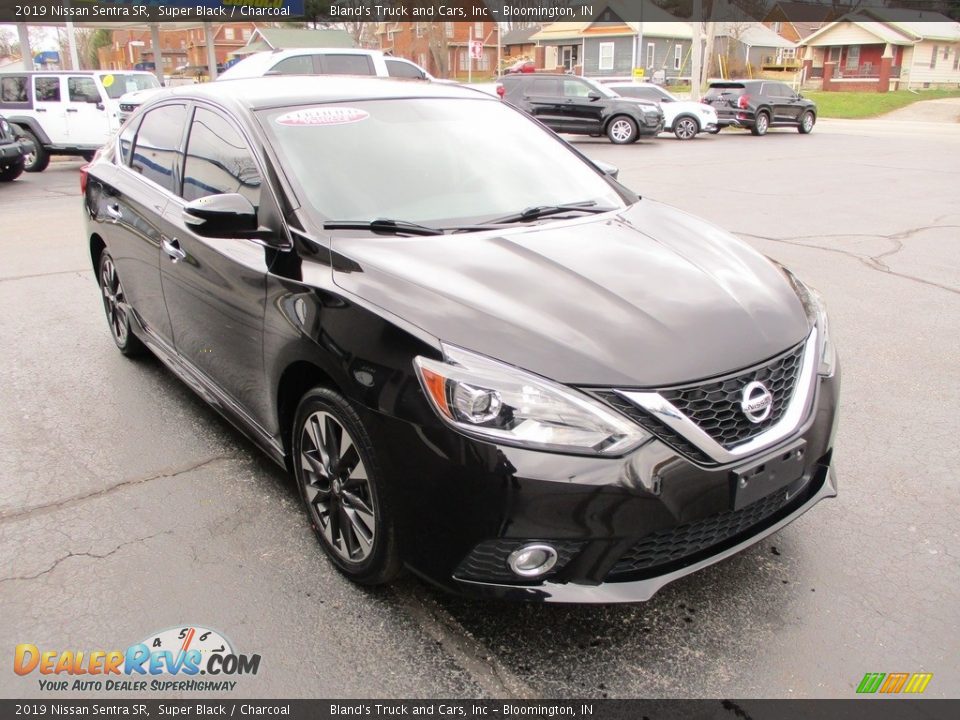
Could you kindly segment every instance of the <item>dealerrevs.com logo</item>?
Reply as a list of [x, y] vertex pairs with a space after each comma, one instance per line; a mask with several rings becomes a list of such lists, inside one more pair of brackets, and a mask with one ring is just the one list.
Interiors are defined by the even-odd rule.
[[39, 675], [38, 679], [40, 691], [232, 691], [239, 682], [232, 677], [258, 674], [261, 658], [260, 654], [240, 654], [235, 652], [230, 642], [219, 632], [199, 626], [183, 626], [155, 633], [123, 650], [50, 650], [27, 643], [17, 645], [14, 654], [14, 672], [21, 676]]

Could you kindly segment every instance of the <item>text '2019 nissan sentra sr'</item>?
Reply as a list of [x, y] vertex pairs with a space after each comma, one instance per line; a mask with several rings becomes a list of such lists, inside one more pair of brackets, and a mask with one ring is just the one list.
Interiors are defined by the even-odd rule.
[[297, 479], [310, 523], [331, 563], [362, 584], [387, 583], [405, 568], [449, 590], [473, 595], [562, 602], [646, 601], [664, 584], [735, 553], [789, 523], [837, 489], [830, 466], [839, 392], [839, 368], [820, 297], [785, 269], [711, 224], [635, 194], [543, 127], [499, 100], [459, 87], [373, 79], [265, 78], [182, 88], [144, 105], [84, 174], [86, 235], [114, 342], [125, 355], [148, 349]]

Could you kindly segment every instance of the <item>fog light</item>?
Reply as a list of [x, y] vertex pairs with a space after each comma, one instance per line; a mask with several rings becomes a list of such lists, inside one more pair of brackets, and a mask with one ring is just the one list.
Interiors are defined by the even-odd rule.
[[553, 547], [543, 544], [528, 544], [512, 552], [508, 559], [508, 565], [515, 574], [524, 577], [538, 577], [548, 572], [553, 568], [557, 561], [557, 552]]

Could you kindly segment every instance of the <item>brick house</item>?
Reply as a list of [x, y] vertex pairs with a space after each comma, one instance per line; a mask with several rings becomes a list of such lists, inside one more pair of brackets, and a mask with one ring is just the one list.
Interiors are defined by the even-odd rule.
[[793, 43], [798, 44], [836, 18], [838, 14], [831, 4], [812, 4], [808, 2], [777, 2], [770, 9], [761, 21], [776, 33]]
[[[159, 33], [161, 54], [164, 73], [169, 74], [183, 66], [207, 67], [207, 55], [205, 31], [202, 25], [187, 28], [165, 29], [161, 24]], [[101, 69], [122, 70], [155, 63], [150, 29], [118, 29], [112, 31], [112, 44], [97, 49]], [[215, 54], [218, 65], [225, 64], [230, 53], [244, 45], [256, 29], [256, 24], [252, 22], [233, 22], [213, 25]]]
[[807, 37], [801, 44], [806, 48], [804, 63], [808, 80], [821, 85], [824, 90], [871, 90], [883, 92], [893, 89], [960, 86], [960, 23], [938, 13], [869, 8], [849, 14]]
[[416, 22], [396, 22], [392, 23], [380, 23], [376, 31], [379, 49], [395, 56], [405, 58], [418, 64], [434, 76], [444, 78], [466, 78], [470, 72], [469, 47], [470, 40], [480, 40], [484, 45], [481, 59], [473, 60], [472, 73], [479, 76], [493, 75], [496, 70], [498, 47], [498, 31], [496, 22], [448, 22], [438, 23]]

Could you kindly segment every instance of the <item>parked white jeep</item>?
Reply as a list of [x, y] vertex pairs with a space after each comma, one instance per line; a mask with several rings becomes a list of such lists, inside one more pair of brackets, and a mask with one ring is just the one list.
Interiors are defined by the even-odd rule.
[[0, 112], [34, 144], [36, 150], [26, 158], [25, 171], [40, 172], [46, 168], [52, 155], [70, 155], [90, 158], [120, 126], [118, 99], [125, 93], [137, 90], [159, 87], [158, 79], [151, 73], [128, 71], [78, 71], [72, 72], [23, 71], [0, 73]]

